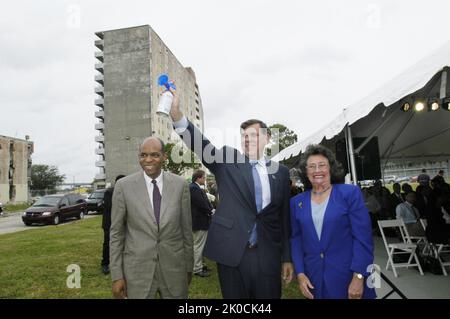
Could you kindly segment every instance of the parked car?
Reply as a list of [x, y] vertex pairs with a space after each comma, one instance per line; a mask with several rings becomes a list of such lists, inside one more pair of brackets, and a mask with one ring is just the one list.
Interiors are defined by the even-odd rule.
[[386, 177], [385, 175], [383, 180], [385, 184], [388, 183], [394, 183], [396, 181], [397, 177], [394, 175], [387, 175]]
[[3, 207], [1, 201], [0, 203], [0, 215], [4, 214], [3, 213]]
[[408, 182], [410, 181], [410, 177], [406, 176], [404, 177], [398, 177], [396, 180], [397, 183]]
[[79, 194], [62, 194], [60, 195], [51, 195], [43, 196], [24, 212], [22, 216], [22, 219], [25, 225], [29, 226], [34, 223], [59, 224], [62, 220], [70, 218], [82, 219], [86, 213], [87, 205], [85, 200]]
[[91, 211], [94, 212], [101, 213], [102, 215], [104, 208], [104, 197], [106, 189], [100, 189], [95, 191], [90, 194], [86, 201], [87, 203], [87, 212]]
[[359, 182], [362, 188], [363, 187], [370, 187], [374, 185], [374, 180], [361, 180], [363, 181], [359, 181]]

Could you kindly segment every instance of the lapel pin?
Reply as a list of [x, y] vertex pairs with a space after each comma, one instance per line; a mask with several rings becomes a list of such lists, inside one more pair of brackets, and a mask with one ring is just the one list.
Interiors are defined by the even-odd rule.
[[304, 208], [301, 206], [303, 206], [303, 202], [299, 202], [299, 204], [298, 205], [300, 209]]

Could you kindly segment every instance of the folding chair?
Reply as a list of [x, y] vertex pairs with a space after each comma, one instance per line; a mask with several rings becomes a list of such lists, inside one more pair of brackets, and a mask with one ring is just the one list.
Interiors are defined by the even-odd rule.
[[448, 266], [450, 267], [450, 258], [446, 261], [443, 259], [443, 255], [450, 255], [450, 245], [446, 244], [431, 244], [431, 245], [434, 255], [438, 260], [441, 266], [444, 276], [448, 275], [446, 270], [445, 267]]
[[419, 221], [423, 231], [424, 236], [409, 236], [409, 239], [410, 237], [412, 243], [414, 243], [419, 247], [417, 248], [421, 248], [420, 253], [420, 255], [424, 256], [428, 254], [431, 248], [430, 244], [427, 239], [426, 235], [427, 220], [420, 217]]
[[[383, 240], [388, 256], [388, 260], [386, 266], [387, 271], [391, 265], [395, 277], [398, 277], [397, 273], [396, 268], [408, 268], [413, 266], [417, 266], [421, 275], [424, 275], [416, 253], [417, 244], [413, 243], [410, 238], [407, 230], [403, 220], [401, 219], [396, 219], [394, 220], [382, 220], [378, 221], [378, 223]], [[386, 228], [398, 228], [402, 238], [402, 242], [389, 243], [386, 238], [384, 230]], [[399, 255], [405, 255], [405, 253], [409, 255], [407, 262], [397, 263], [394, 262], [394, 256]], [[413, 263], [413, 258], [416, 263]]]
[[[445, 268], [446, 266], [450, 266], [450, 257], [448, 261], [444, 260], [443, 256], [447, 254], [448, 255], [450, 255], [450, 245], [446, 244], [438, 243], [428, 243], [428, 245], [432, 253], [434, 258], [436, 258], [439, 262], [444, 276], [447, 276], [448, 274]], [[421, 218], [422, 226], [423, 226], [425, 230], [427, 226], [427, 221], [422, 219]]]
[[[446, 270], [445, 267], [450, 266], [450, 257], [448, 261], [443, 260], [443, 255], [450, 255], [450, 245], [446, 244], [432, 243], [427, 240], [428, 245], [430, 252], [434, 255], [432, 256], [438, 260], [440, 265], [441, 265], [442, 273], [446, 276], [448, 275]], [[425, 219], [421, 219], [420, 222], [422, 223], [422, 227], [427, 230], [427, 220]]]

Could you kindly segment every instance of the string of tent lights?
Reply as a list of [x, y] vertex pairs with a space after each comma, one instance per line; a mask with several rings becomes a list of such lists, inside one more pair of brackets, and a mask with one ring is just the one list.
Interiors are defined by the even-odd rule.
[[423, 111], [434, 112], [442, 109], [450, 112], [450, 97], [447, 93], [447, 85], [449, 81], [448, 77], [449, 71], [449, 67], [445, 66], [442, 71], [441, 75], [440, 84], [440, 91], [438, 96], [433, 94], [435, 97], [418, 97], [410, 96], [404, 99], [401, 104], [401, 111], [407, 112], [411, 110], [415, 112], [425, 112]]
[[412, 110], [416, 112], [431, 111], [437, 111], [441, 109], [448, 111], [450, 111], [450, 97], [442, 99], [436, 98], [410, 98], [405, 101], [401, 104], [401, 110], [405, 112]]

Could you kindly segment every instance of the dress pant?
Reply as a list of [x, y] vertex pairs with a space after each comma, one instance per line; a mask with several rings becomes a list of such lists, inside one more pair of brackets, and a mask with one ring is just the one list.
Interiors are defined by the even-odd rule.
[[146, 299], [152, 299], [156, 298], [157, 292], [161, 299], [188, 299], [188, 289], [187, 282], [184, 290], [183, 288], [180, 295], [176, 295], [172, 294], [170, 290], [168, 289], [163, 277], [159, 263], [157, 263], [156, 266], [154, 275], [149, 293]]
[[277, 299], [281, 298], [281, 273], [270, 275], [263, 274], [260, 268], [258, 258], [258, 248], [249, 248], [247, 247], [240, 263], [237, 267], [232, 267], [221, 264], [218, 263], [218, 272], [222, 295], [226, 299]]
[[205, 230], [198, 230], [193, 232], [193, 237], [194, 259], [194, 266], [193, 273], [198, 273], [202, 271], [203, 269], [203, 252], [207, 237], [207, 231]]
[[102, 260], [101, 265], [104, 266], [109, 266], [110, 260], [109, 254], [110, 250], [109, 244], [110, 242], [110, 230], [103, 229], [104, 235]]

